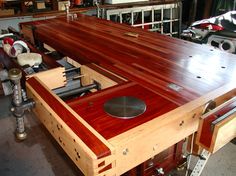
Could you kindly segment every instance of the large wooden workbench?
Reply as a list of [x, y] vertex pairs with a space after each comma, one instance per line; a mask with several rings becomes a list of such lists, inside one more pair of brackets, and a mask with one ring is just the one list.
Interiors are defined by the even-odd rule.
[[[236, 95], [236, 55], [224, 53], [215, 49], [162, 35], [92, 17], [78, 15], [78, 19], [68, 20], [64, 17], [47, 20], [24, 23], [25, 26], [29, 25], [34, 27], [34, 36], [36, 41], [47, 44], [68, 57], [81, 64], [81, 72], [86, 76], [81, 80], [85, 84], [88, 79], [95, 80], [101, 83], [103, 89], [94, 93], [68, 101], [63, 101], [52, 92], [48, 82], [44, 82], [44, 78], [37, 76], [28, 79], [27, 84], [29, 93], [36, 101], [36, 112], [41, 120], [55, 138], [85, 175], [120, 175], [192, 134], [197, 131], [204, 107], [210, 100], [214, 100], [218, 106]], [[120, 96], [132, 96], [143, 100], [147, 106], [145, 113], [135, 118], [129, 120], [114, 118], [104, 112], [103, 105], [107, 100]], [[236, 131], [235, 126], [231, 126], [232, 130]]]

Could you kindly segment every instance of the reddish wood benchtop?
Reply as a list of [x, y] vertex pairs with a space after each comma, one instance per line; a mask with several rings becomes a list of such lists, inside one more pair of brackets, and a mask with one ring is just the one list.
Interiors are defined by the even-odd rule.
[[100, 140], [88, 129], [80, 122], [78, 120], [71, 112], [67, 109], [53, 96], [33, 77], [29, 79], [28, 78], [27, 82], [36, 92], [40, 93], [40, 96], [50, 107], [71, 129], [91, 150], [95, 153], [98, 159], [107, 156], [111, 154], [111, 152], [109, 148]]
[[[65, 17], [28, 23], [26, 24], [35, 26], [35, 36], [37, 40], [46, 43], [62, 53], [83, 64], [95, 63], [129, 80], [134, 82], [174, 103], [181, 105], [193, 100], [217, 88], [234, 80], [236, 73], [236, 56], [231, 54], [224, 53], [215, 49], [181, 40], [131, 27], [127, 25], [120, 24], [79, 14], [78, 19], [71, 21], [67, 21]], [[181, 91], [177, 92], [167, 87], [171, 83], [175, 83], [183, 88]], [[128, 32], [133, 32], [139, 35], [137, 38], [124, 35]]]
[[[67, 104], [75, 111], [96, 130], [100, 134], [106, 139], [109, 139], [150, 120], [168, 112], [176, 108], [177, 105], [150, 91], [141, 86], [134, 83], [128, 83], [117, 86], [111, 88], [91, 95], [80, 98], [79, 101], [75, 101], [75, 100]], [[119, 96], [132, 96], [138, 98], [142, 100], [146, 103], [146, 111], [141, 115], [135, 118], [127, 120], [123, 119], [115, 118], [110, 116], [104, 111], [103, 107], [105, 102], [110, 99]]]
[[[203, 46], [178, 39], [173, 38], [155, 33], [148, 32], [140, 29], [96, 18], [78, 14], [78, 19], [71, 21], [67, 21], [65, 17], [26, 23], [24, 24], [35, 26], [35, 34], [36, 40], [46, 43], [63, 54], [77, 61], [82, 64], [90, 65], [92, 63], [96, 64], [126, 79], [127, 83], [120, 82], [117, 86], [88, 95], [72, 101], [68, 103], [72, 108], [106, 139], [109, 139], [139, 125], [159, 116], [212, 91], [224, 85], [235, 81], [236, 73], [236, 56]], [[113, 118], [106, 114], [103, 109], [103, 105], [108, 99], [119, 96], [126, 96], [124, 95], [138, 97], [146, 102], [147, 106], [147, 111], [142, 115], [134, 119], [126, 120]], [[171, 89], [169, 85], [174, 83], [182, 88], [178, 91]], [[133, 32], [138, 34], [138, 37], [131, 37], [126, 35], [127, 32]]]

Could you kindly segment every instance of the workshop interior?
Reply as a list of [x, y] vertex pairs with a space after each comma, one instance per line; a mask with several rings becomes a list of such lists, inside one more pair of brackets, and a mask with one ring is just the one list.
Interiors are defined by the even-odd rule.
[[119, 176], [236, 176], [236, 29], [236, 0], [72, 0], [0, 0], [0, 149], [0, 176], [7, 176]]

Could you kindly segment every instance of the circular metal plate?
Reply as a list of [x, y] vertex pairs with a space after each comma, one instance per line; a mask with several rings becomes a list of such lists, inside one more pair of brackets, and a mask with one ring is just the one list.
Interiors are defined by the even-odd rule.
[[120, 96], [122, 97], [118, 97], [108, 100], [104, 105], [104, 109], [106, 113], [114, 117], [124, 119], [130, 119], [138, 116], [142, 114], [146, 111], [146, 106], [145, 102], [137, 98], [130, 96]]

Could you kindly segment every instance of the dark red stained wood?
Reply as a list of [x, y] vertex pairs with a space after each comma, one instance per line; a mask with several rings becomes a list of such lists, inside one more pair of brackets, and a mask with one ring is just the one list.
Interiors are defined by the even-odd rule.
[[[150, 91], [146, 89], [139, 85], [131, 83], [127, 83], [120, 86], [116, 86], [107, 90], [101, 92], [97, 92], [96, 94], [83, 97], [74, 102], [68, 103], [72, 108], [75, 111], [83, 118], [96, 130], [101, 134], [104, 138], [109, 139], [137, 126], [168, 112], [176, 108], [177, 105]], [[146, 103], [146, 109], [145, 113], [135, 118], [127, 120], [112, 117], [105, 112], [103, 108], [105, 102], [110, 99], [119, 96], [132, 96], [138, 98], [142, 100]]]
[[[79, 14], [78, 19], [68, 22], [65, 17], [29, 23], [36, 27], [35, 34], [37, 39], [48, 44], [62, 53], [83, 64], [95, 63], [129, 80], [141, 85], [151, 91], [179, 105], [182, 105], [223, 85], [233, 81], [236, 74], [236, 60], [235, 55], [225, 53], [206, 47], [181, 40], [172, 38], [159, 34], [153, 33], [123, 25]], [[182, 87], [182, 91], [177, 92], [168, 88], [169, 83], [174, 83]], [[130, 31], [140, 34], [137, 38], [126, 36], [125, 33]]]
[[[174, 145], [163, 151], [157, 155], [150, 159], [146, 161], [138, 167], [140, 168], [140, 169], [138, 173], [141, 175], [149, 176], [149, 175], [151, 176], [156, 174], [156, 168], [163, 168], [164, 171], [167, 176], [169, 172], [177, 167], [180, 163], [181, 162], [183, 162], [182, 154], [182, 150], [184, 141], [180, 141], [180, 142]], [[153, 163], [153, 165], [150, 165], [150, 163]]]
[[211, 142], [212, 144], [213, 131], [211, 129], [211, 123], [215, 120], [229, 111], [236, 107], [236, 101], [235, 101], [230, 104], [224, 107], [218, 111], [214, 113], [208, 117], [205, 118], [203, 123], [202, 130], [199, 142], [203, 144], [207, 147], [210, 148]]
[[112, 168], [112, 164], [109, 164], [109, 165], [105, 167], [99, 171], [99, 174]]
[[40, 96], [53, 110], [71, 129], [92, 151], [96, 154], [97, 158], [101, 158], [110, 155], [111, 153], [110, 149], [100, 140], [88, 129], [81, 123], [80, 123], [74, 115], [68, 110], [54, 97], [33, 77], [27, 80], [28, 83], [35, 91], [40, 93]]
[[[119, 85], [113, 87], [87, 96], [66, 102], [96, 130], [107, 139], [111, 138], [139, 125], [168, 112], [175, 108], [191, 101], [224, 85], [235, 81], [236, 71], [236, 56], [203, 46], [178, 39], [171, 38], [166, 36], [119, 24], [96, 18], [78, 14], [78, 18], [73, 21], [67, 21], [65, 17], [26, 23], [35, 26], [35, 36], [37, 40], [44, 42], [51, 46], [57, 50], [82, 64], [90, 65], [94, 63], [118, 75], [127, 79], [128, 83], [119, 82]], [[144, 114], [134, 119], [128, 120], [114, 119], [107, 115], [103, 110], [103, 103], [110, 98], [125, 95], [135, 96], [145, 100], [148, 105], [147, 110]], [[179, 91], [172, 90], [168, 86], [171, 82], [183, 88]], [[125, 35], [126, 32], [134, 32], [140, 35], [136, 38]]]

